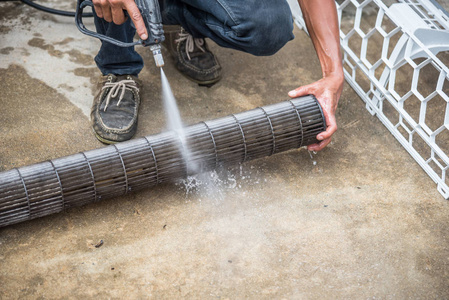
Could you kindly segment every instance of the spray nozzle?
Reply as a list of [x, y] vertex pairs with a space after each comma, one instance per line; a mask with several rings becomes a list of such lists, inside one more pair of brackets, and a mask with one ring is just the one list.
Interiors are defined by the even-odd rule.
[[154, 57], [155, 63], [157, 67], [163, 67], [164, 65], [164, 60], [161, 51], [161, 45], [159, 44], [152, 44], [154, 45], [150, 45], [150, 49], [152, 52]]

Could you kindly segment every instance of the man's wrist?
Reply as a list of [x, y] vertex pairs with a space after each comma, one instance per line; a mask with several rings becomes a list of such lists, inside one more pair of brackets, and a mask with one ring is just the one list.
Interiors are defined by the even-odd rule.
[[343, 84], [345, 79], [344, 76], [344, 74], [342, 70], [338, 71], [326, 73], [323, 74], [323, 78], [331, 78], [336, 81], [340, 83], [341, 84]]

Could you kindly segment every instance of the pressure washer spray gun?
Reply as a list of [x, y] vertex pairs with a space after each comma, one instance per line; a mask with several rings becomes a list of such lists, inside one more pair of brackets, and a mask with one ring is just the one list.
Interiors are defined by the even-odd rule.
[[[75, 21], [78, 28], [81, 32], [87, 35], [98, 38], [103, 41], [108, 42], [121, 47], [129, 47], [137, 45], [149, 46], [153, 54], [156, 66], [160, 67], [164, 66], [164, 62], [161, 51], [161, 43], [165, 40], [160, 9], [158, 0], [135, 0], [136, 4], [140, 11], [148, 33], [148, 38], [144, 40], [139, 39], [138, 41], [129, 43], [117, 40], [107, 36], [88, 30], [83, 23], [82, 18], [84, 8], [88, 6], [93, 7], [93, 2], [89, 0], [78, 0], [75, 17]], [[131, 23], [133, 27], [135, 25]]]

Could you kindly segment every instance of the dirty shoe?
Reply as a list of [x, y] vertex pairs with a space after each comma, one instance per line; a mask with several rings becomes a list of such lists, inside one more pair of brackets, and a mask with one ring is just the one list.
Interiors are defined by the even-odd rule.
[[120, 142], [131, 139], [134, 135], [137, 129], [138, 111], [140, 102], [139, 91], [140, 83], [135, 76], [127, 75], [116, 76], [111, 74], [106, 76], [102, 76], [99, 81], [98, 86], [99, 90], [94, 100], [91, 112], [91, 119], [94, 132], [97, 139], [104, 143], [109, 144]]
[[185, 76], [189, 79], [201, 85], [211, 86], [220, 80], [221, 76], [221, 67], [216, 57], [209, 49], [204, 38], [195, 38], [179, 26], [164, 26], [164, 30], [166, 38], [164, 45], [170, 52], [175, 61], [177, 69]]

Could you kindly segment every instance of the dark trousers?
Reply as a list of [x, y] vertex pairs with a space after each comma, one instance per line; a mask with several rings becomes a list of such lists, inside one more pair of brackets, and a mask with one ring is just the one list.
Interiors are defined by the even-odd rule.
[[[181, 25], [184, 29], [195, 37], [208, 37], [220, 46], [234, 49], [260, 56], [271, 55], [275, 53], [289, 41], [293, 39], [293, 21], [290, 9], [286, 0], [159, 0], [160, 2], [163, 25]], [[143, 60], [133, 47], [122, 48], [103, 41], [100, 50], [95, 59], [98, 67], [104, 75], [109, 74], [122, 75], [127, 74], [138, 75], [143, 67]], [[98, 33], [104, 34], [123, 41], [132, 42], [136, 31], [130, 24], [130, 18], [123, 25], [116, 25], [95, 17], [95, 24]]]

